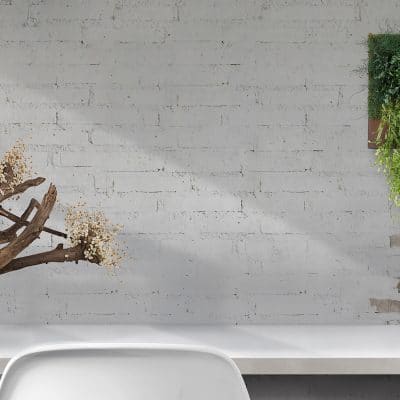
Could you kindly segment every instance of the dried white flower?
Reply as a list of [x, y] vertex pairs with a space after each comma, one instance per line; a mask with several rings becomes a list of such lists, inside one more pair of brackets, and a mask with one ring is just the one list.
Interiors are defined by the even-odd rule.
[[116, 236], [121, 230], [123, 226], [113, 224], [107, 219], [101, 211], [94, 211], [92, 212], [85, 210], [82, 204], [78, 204], [73, 206], [68, 207], [65, 218], [66, 228], [71, 246], [83, 245], [85, 258], [90, 261], [97, 263], [108, 268], [112, 268], [117, 267], [120, 263], [122, 258], [122, 254], [121, 250], [116, 242]]
[[26, 149], [26, 145], [19, 139], [14, 146], [10, 150], [6, 152], [2, 160], [0, 160], [0, 195], [3, 195], [7, 192], [12, 191], [15, 187], [23, 182], [31, 173], [31, 159], [27, 157], [25, 153]]

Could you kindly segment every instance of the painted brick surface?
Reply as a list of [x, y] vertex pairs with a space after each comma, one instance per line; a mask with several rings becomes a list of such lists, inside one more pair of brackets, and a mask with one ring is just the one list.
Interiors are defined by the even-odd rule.
[[[376, 306], [399, 301], [398, 288], [400, 249], [390, 245], [390, 237], [399, 234], [400, 221], [388, 203], [386, 184], [374, 166], [374, 153], [367, 149], [367, 77], [360, 69], [368, 56], [364, 42], [368, 33], [400, 29], [398, 0], [287, 0], [145, 0], [9, 0], [0, 2], [0, 148], [2, 152], [20, 136], [27, 136], [36, 170], [58, 185], [62, 204], [83, 200], [91, 206], [101, 206], [112, 219], [125, 225], [123, 237], [130, 257], [115, 274], [91, 265], [49, 265], [7, 275], [0, 279], [0, 322], [91, 323], [123, 322], [204, 323], [396, 323], [399, 317], [393, 308]], [[56, 244], [56, 239], [44, 236], [37, 244], [42, 249]], [[62, 227], [62, 213], [57, 209], [51, 224]]]

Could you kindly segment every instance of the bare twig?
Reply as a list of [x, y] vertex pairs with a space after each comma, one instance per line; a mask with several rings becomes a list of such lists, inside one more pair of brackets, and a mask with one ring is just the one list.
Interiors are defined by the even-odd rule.
[[[0, 216], [2, 216], [16, 223], [15, 225], [20, 225], [18, 229], [17, 230], [19, 229], [23, 226], [27, 226], [30, 222], [26, 220], [28, 217], [23, 218], [23, 216], [19, 217], [16, 215], [5, 209], [0, 205]], [[53, 235], [65, 238], [69, 237], [66, 235], [68, 234], [53, 229], [51, 228], [45, 227], [44, 226], [43, 231]], [[34, 200], [38, 204], [39, 204], [34, 198], [30, 201]], [[1, 231], [0, 234], [1, 236]]]

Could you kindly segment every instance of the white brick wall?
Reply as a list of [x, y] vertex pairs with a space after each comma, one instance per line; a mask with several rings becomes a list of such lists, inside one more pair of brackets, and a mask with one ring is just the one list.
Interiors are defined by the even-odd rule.
[[[19, 137], [27, 135], [36, 170], [57, 184], [62, 204], [83, 199], [90, 205], [103, 207], [112, 220], [126, 224], [123, 237], [130, 257], [114, 275], [92, 265], [47, 265], [0, 277], [0, 323], [29, 322], [186, 322], [271, 323], [396, 322], [398, 315], [377, 313], [370, 305], [370, 297], [400, 299], [396, 288], [400, 270], [400, 250], [389, 248], [389, 236], [400, 231], [399, 219], [391, 219], [386, 184], [373, 165], [373, 152], [367, 149], [367, 78], [358, 70], [367, 57], [364, 42], [368, 33], [400, 29], [400, 6], [397, 0], [118, 0], [0, 0], [0, 148], [2, 152]], [[42, 249], [57, 242], [45, 236], [38, 244]], [[60, 228], [63, 216], [57, 210], [51, 224]]]

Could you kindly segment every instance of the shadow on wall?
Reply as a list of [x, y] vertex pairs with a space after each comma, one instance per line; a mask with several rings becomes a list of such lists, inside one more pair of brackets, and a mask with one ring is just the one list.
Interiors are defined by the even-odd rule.
[[[319, 41], [277, 43], [259, 41], [259, 27], [266, 29], [267, 22], [232, 24], [230, 30], [213, 33], [220, 41], [208, 37], [206, 21], [197, 21], [198, 36], [188, 38], [190, 23], [183, 24], [167, 6], [159, 19], [136, 21], [130, 4], [117, 8], [100, 3], [90, 10], [69, 9], [44, 2], [34, 5], [13, 5], [4, 8], [8, 22], [3, 27], [2, 59], [0, 63], [1, 151], [22, 134], [29, 133], [34, 165], [60, 188], [60, 201], [67, 202], [83, 198], [90, 205], [101, 205], [116, 223], [124, 222], [129, 259], [121, 269], [110, 276], [93, 266], [45, 266], [2, 278], [0, 300], [3, 321], [53, 321], [266, 322], [338, 322], [375, 320], [368, 298], [392, 295], [398, 262], [398, 252], [388, 249], [388, 237], [396, 229], [390, 219], [385, 184], [373, 167], [373, 154], [367, 151], [365, 142], [366, 100], [366, 79], [352, 73], [365, 56], [365, 50], [359, 43], [361, 37], [353, 37], [329, 46]], [[304, 60], [301, 64], [286, 62], [284, 68], [276, 68], [277, 62], [290, 59]], [[28, 19], [22, 16], [21, 9], [29, 8]], [[56, 216], [55, 225], [61, 225], [61, 215]], [[343, 47], [348, 57], [343, 63]]]

